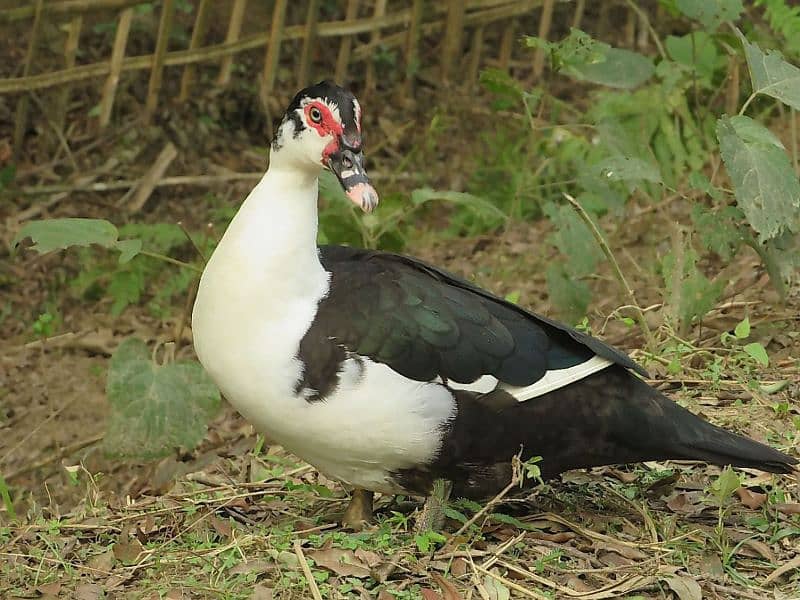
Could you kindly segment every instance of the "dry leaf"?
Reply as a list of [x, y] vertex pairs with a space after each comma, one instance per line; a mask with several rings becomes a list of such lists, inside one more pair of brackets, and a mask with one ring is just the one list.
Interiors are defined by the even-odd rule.
[[441, 575], [437, 573], [431, 573], [431, 576], [441, 588], [443, 593], [443, 600], [463, 600], [462, 596], [451, 582], [450, 582]]
[[493, 577], [487, 574], [483, 582], [484, 587], [486, 590], [490, 600], [510, 600], [510, 592], [507, 587], [498, 581]]
[[754, 510], [759, 508], [767, 501], [767, 495], [750, 491], [748, 488], [743, 487], [739, 487], [736, 492], [742, 504], [748, 508]]
[[699, 492], [677, 492], [670, 497], [666, 503], [667, 507], [674, 512], [693, 516], [698, 515], [707, 508], [701, 501], [701, 496]]
[[774, 506], [777, 511], [783, 514], [787, 515], [791, 515], [800, 514], [800, 503], [776, 503]]
[[442, 596], [431, 588], [423, 588], [420, 590], [423, 600], [443, 600]]
[[633, 547], [621, 544], [616, 544], [609, 542], [600, 541], [598, 540], [593, 543], [594, 548], [598, 550], [603, 550], [615, 553], [627, 558], [635, 561], [640, 560], [645, 560], [648, 555]]
[[135, 562], [144, 548], [141, 542], [136, 537], [128, 537], [127, 539], [122, 535], [120, 535], [119, 541], [113, 545], [113, 554], [117, 559], [126, 564], [130, 564]]
[[377, 553], [359, 548], [355, 550], [354, 554], [357, 559], [364, 563], [367, 567], [373, 568], [379, 565], [383, 562], [383, 558]]
[[795, 558], [781, 566], [771, 573], [764, 581], [764, 585], [770, 584], [775, 580], [788, 572], [792, 571], [796, 569], [800, 569], [800, 556], [796, 556]]
[[250, 597], [250, 600], [273, 600], [274, 596], [274, 592], [272, 588], [268, 588], [260, 584], [256, 584]]
[[333, 548], [328, 548], [305, 553], [308, 557], [313, 559], [316, 565], [330, 570], [338, 575], [349, 577], [366, 578], [370, 576], [370, 567], [364, 562], [356, 556], [352, 550]]
[[113, 550], [110, 549], [105, 552], [93, 556], [88, 560], [87, 565], [90, 568], [101, 573], [94, 573], [95, 575], [108, 574], [112, 569], [115, 556]]
[[104, 595], [104, 591], [100, 585], [89, 583], [84, 583], [79, 585], [78, 585], [75, 591], [75, 600], [100, 600]]
[[462, 577], [468, 573], [468, 564], [465, 559], [460, 557], [456, 557], [451, 564], [450, 569], [451, 574], [456, 577]]
[[664, 579], [671, 590], [678, 596], [679, 600], [702, 600], [702, 591], [699, 584], [692, 577], [678, 575], [674, 575]]
[[54, 582], [52, 583], [38, 585], [36, 589], [44, 598], [54, 598], [58, 596], [60, 592], [62, 586], [60, 582]]
[[756, 555], [761, 557], [773, 563], [776, 563], [776, 557], [767, 545], [763, 542], [753, 539], [745, 539], [740, 547], [741, 549], [748, 548], [752, 549]]
[[209, 515], [209, 521], [215, 531], [222, 537], [228, 539], [232, 538], [232, 528], [230, 522], [226, 520], [221, 519], [215, 515]]
[[242, 574], [258, 574], [265, 573], [275, 568], [274, 563], [271, 561], [257, 559], [240, 563], [234, 566], [230, 569], [229, 573], [233, 575]]

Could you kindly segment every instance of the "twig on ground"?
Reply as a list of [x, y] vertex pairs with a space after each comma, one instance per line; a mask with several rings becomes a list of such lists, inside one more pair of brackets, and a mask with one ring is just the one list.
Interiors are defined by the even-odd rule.
[[58, 461], [80, 450], [95, 444], [104, 438], [104, 434], [100, 433], [66, 446], [57, 452], [50, 455], [42, 459], [23, 466], [8, 474], [5, 479], [9, 481], [28, 473]]
[[171, 163], [177, 157], [178, 153], [177, 149], [172, 142], [167, 142], [151, 167], [142, 178], [133, 198], [127, 209], [132, 213], [139, 212], [143, 207], [152, 194], [158, 182], [163, 178], [164, 174]]
[[300, 539], [294, 539], [294, 550], [299, 562], [312, 596], [316, 600], [323, 600], [322, 596], [303, 552]]
[[613, 267], [617, 279], [624, 289], [629, 299], [629, 303], [636, 308], [638, 322], [647, 341], [648, 348], [654, 353], [656, 349], [656, 344], [654, 336], [647, 323], [641, 307], [636, 299], [634, 291], [627, 281], [619, 265], [604, 238], [594, 222], [585, 210], [577, 201], [573, 196], [565, 193], [564, 196], [573, 207], [584, 222], [589, 228], [607, 259]]

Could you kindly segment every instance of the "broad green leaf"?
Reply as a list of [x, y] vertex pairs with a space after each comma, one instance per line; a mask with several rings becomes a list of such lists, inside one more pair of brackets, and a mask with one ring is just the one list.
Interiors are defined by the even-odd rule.
[[653, 63], [649, 58], [628, 50], [613, 48], [607, 44], [594, 39], [588, 34], [578, 29], [572, 28], [568, 37], [556, 42], [548, 42], [539, 38], [527, 37], [526, 42], [529, 47], [543, 48], [550, 53], [551, 63], [557, 71], [563, 70], [578, 79], [616, 88], [629, 89], [639, 86], [652, 76], [654, 69]]
[[591, 296], [591, 291], [586, 283], [568, 274], [561, 264], [550, 264], [546, 270], [546, 279], [551, 304], [560, 317], [574, 323], [579, 321], [581, 317], [585, 316]]
[[122, 240], [117, 242], [116, 247], [120, 252], [120, 255], [118, 260], [120, 264], [124, 264], [128, 262], [138, 254], [142, 248], [142, 239], [129, 239], [127, 240]]
[[662, 262], [662, 269], [667, 295], [665, 301], [667, 310], [681, 332], [686, 331], [692, 322], [696, 319], [702, 319], [715, 305], [725, 286], [725, 281], [721, 280], [712, 282], [697, 268], [698, 256], [692, 247], [690, 239], [684, 239], [681, 245], [665, 256]]
[[142, 243], [141, 239], [118, 240], [119, 232], [117, 228], [107, 220], [82, 218], [60, 218], [31, 221], [26, 223], [20, 230], [12, 242], [12, 248], [16, 247], [22, 240], [29, 237], [34, 242], [33, 249], [42, 254], [75, 246], [82, 246], [87, 247], [95, 244], [110, 249], [117, 249], [121, 254], [119, 259], [120, 263], [128, 262], [141, 251]]
[[800, 110], [800, 69], [784, 60], [780, 52], [770, 50], [766, 54], [754, 43], [750, 43], [741, 32], [737, 31], [743, 45], [752, 81], [753, 91], [773, 97], [796, 109]]
[[144, 342], [135, 338], [127, 338], [117, 349], [111, 358], [106, 388], [111, 410], [109, 428], [105, 438], [105, 448], [113, 455], [143, 459], [151, 459], [166, 455], [179, 447], [193, 449], [205, 434], [207, 424], [217, 411], [220, 403], [220, 394], [199, 363], [194, 361], [157, 365], [152, 362], [150, 352]]
[[720, 505], [734, 493], [741, 486], [742, 482], [739, 475], [730, 466], [726, 466], [715, 481], [711, 485], [711, 490], [714, 496]]
[[665, 41], [665, 46], [670, 57], [675, 61], [690, 68], [701, 78], [709, 82], [714, 76], [716, 71], [724, 66], [726, 61], [719, 53], [715, 40], [707, 33], [703, 31], [698, 31], [682, 36], [668, 36]]
[[769, 359], [766, 351], [762, 344], [756, 342], [755, 342], [744, 345], [743, 350], [760, 364], [765, 367], [769, 365]]
[[741, 0], [677, 0], [676, 5], [679, 10], [686, 16], [701, 23], [707, 30], [716, 30], [723, 21], [735, 21], [744, 9]]
[[786, 230], [797, 231], [800, 208], [800, 184], [782, 144], [778, 138], [762, 125], [745, 116], [723, 117], [717, 121], [717, 136], [719, 140], [721, 154], [733, 184], [737, 203], [762, 242], [776, 237]]
[[602, 61], [569, 66], [566, 70], [579, 79], [615, 88], [626, 89], [634, 89], [646, 81], [654, 74], [654, 67], [652, 62], [649, 58], [642, 55], [625, 49], [609, 48], [605, 54]]
[[118, 229], [107, 220], [97, 219], [67, 218], [31, 221], [25, 224], [18, 233], [12, 242], [12, 247], [16, 247], [23, 239], [30, 237], [35, 244], [31, 248], [42, 254], [56, 250], [62, 250], [72, 246], [88, 246], [95, 244], [108, 248], [115, 247], [118, 237]]
[[735, 338], [741, 339], [745, 339], [749, 337], [751, 328], [749, 318], [745, 317], [742, 321], [737, 324], [734, 330]]
[[592, 170], [596, 172], [599, 176], [611, 181], [649, 181], [655, 183], [662, 183], [662, 178], [658, 166], [638, 157], [631, 157], [618, 155], [607, 158], [592, 166]]
[[444, 201], [469, 208], [477, 212], [485, 213], [506, 220], [508, 217], [505, 213], [492, 203], [478, 196], [468, 193], [445, 190], [446, 191], [440, 191], [425, 187], [414, 190], [411, 194], [411, 201], [413, 205], [418, 206], [428, 202], [437, 200]]
[[591, 231], [584, 222], [569, 205], [556, 205], [551, 203], [544, 207], [544, 212], [554, 224], [555, 230], [551, 239], [568, 262], [568, 270], [572, 276], [585, 276], [593, 273], [602, 253]]

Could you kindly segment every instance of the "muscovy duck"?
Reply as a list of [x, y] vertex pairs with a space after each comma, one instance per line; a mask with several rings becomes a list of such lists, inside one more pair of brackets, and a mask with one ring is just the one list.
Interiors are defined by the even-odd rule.
[[548, 478], [569, 469], [651, 460], [692, 459], [787, 474], [798, 460], [767, 446], [715, 426], [690, 413], [641, 380], [644, 370], [619, 350], [567, 326], [528, 311], [423, 261], [392, 253], [317, 244], [318, 177], [325, 167], [335, 174], [349, 199], [365, 211], [374, 210], [379, 200], [363, 166], [360, 104], [350, 92], [325, 80], [299, 92], [288, 107], [272, 143], [268, 170], [241, 206], [204, 269], [192, 316], [194, 343], [200, 361], [234, 407], [259, 430], [325, 474], [355, 491], [342, 522], [355, 527], [372, 516], [372, 492], [428, 495], [435, 479], [450, 480], [456, 496], [488, 497], [509, 483], [512, 456], [541, 456], [542, 475]]

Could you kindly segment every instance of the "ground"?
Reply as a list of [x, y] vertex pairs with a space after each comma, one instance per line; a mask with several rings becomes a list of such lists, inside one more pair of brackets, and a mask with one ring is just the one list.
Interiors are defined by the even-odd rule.
[[[455, 501], [441, 532], [413, 532], [419, 498], [378, 497], [375, 525], [358, 534], [340, 530], [334, 523], [348, 502], [343, 489], [261, 437], [226, 404], [198, 448], [141, 464], [108, 457], [102, 441], [110, 414], [104, 384], [110, 352], [131, 334], [152, 343], [173, 339], [184, 318], [185, 289], [155, 306], [156, 291], [173, 277], [159, 271], [140, 299], [112, 317], [112, 300], [78, 278], [87, 269], [107, 267], [101, 252], [40, 255], [24, 251], [0, 256], [0, 339], [0, 487], [5, 505], [0, 518], [0, 596], [32, 598], [367, 598], [390, 599], [617, 598], [800, 598], [800, 490], [796, 479], [749, 471], [733, 474], [707, 465], [669, 462], [571, 472], [532, 491], [513, 489], [486, 505]], [[708, 420], [797, 454], [800, 380], [797, 288], [780, 301], [754, 253], [742, 252], [727, 269], [730, 279], [722, 299], [701, 324], [679, 335], [666, 324], [661, 279], [651, 267], [667, 229], [688, 219], [686, 206], [634, 206], [623, 221], [610, 214], [601, 224], [658, 341], [657, 352], [617, 312], [627, 298], [606, 263], [591, 282], [594, 298], [585, 326], [647, 365], [654, 385]], [[150, 129], [121, 123], [91, 148], [47, 163], [43, 146], [18, 166], [17, 183], [26, 188], [60, 183], [66, 162], [76, 159], [86, 173], [100, 172], [110, 155], [120, 164], [98, 179], [139, 179], [169, 139], [179, 147], [169, 174], [257, 173], [263, 166], [265, 141], [254, 134], [264, 123], [227, 122], [224, 128], [194, 131], [196, 112], [238, 101], [234, 92], [226, 99], [166, 110]], [[444, 236], [448, 213], [431, 210], [420, 225], [406, 229], [405, 251], [454, 271], [543, 314], [554, 315], [543, 273], [558, 251], [544, 241], [551, 228], [545, 220], [517, 222], [481, 235]], [[214, 239], [253, 181], [217, 181], [161, 187], [133, 212], [126, 191], [19, 194], [1, 208], [4, 242], [13, 239], [22, 213], [27, 217], [96, 216], [117, 222], [181, 223]], [[390, 107], [370, 122], [375, 132], [372, 169], [376, 186], [403, 195], [421, 183], [442, 189], [463, 189], [480, 143], [476, 131], [494, 126], [485, 105], [454, 110], [447, 117], [448, 128], [469, 122], [473, 131], [439, 138], [438, 154], [426, 154], [424, 137], [396, 124], [412, 119], [428, 124], [432, 114], [417, 106]], [[769, 367], [758, 367], [720, 339], [747, 316], [770, 355]], [[192, 358], [190, 329], [185, 328], [178, 356]], [[171, 249], [177, 258], [192, 260], [192, 249], [183, 244]], [[680, 370], [670, 368], [680, 346]], [[52, 326], [40, 320], [44, 313], [53, 315]], [[413, 175], [425, 163], [430, 173]]]

